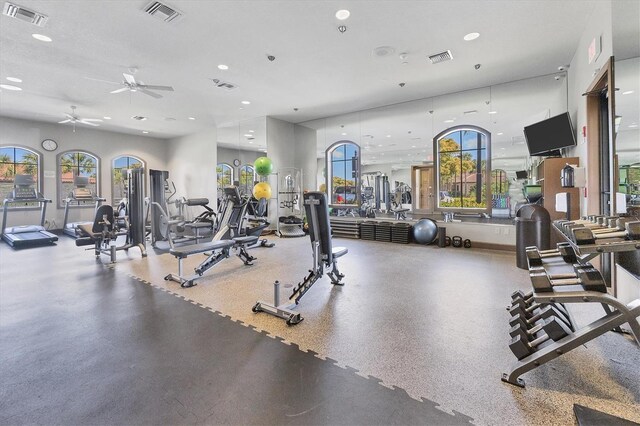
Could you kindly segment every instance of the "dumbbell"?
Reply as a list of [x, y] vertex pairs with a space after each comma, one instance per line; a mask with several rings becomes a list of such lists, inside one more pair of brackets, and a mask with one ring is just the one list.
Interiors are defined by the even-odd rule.
[[526, 248], [526, 252], [529, 268], [536, 266], [541, 266], [543, 263], [543, 259], [547, 259], [555, 257], [561, 257], [567, 263], [573, 263], [577, 262], [577, 257], [575, 252], [570, 243], [558, 243], [557, 249], [541, 251], [534, 246]]
[[574, 267], [574, 274], [566, 274], [550, 275], [542, 268], [530, 273], [530, 278], [535, 292], [548, 292], [553, 291], [553, 286], [576, 285], [581, 285], [587, 291], [606, 292], [606, 285], [601, 273], [590, 265], [582, 265], [576, 264]]
[[591, 226], [586, 226], [580, 225], [571, 227], [569, 236], [573, 235], [573, 229], [585, 227], [591, 229], [594, 234], [605, 233], [616, 231], [625, 231], [625, 223], [637, 220], [634, 218], [621, 218], [613, 216], [611, 217], [602, 217], [602, 224]]
[[535, 302], [531, 298], [531, 302], [520, 300], [513, 302], [511, 307], [508, 309], [511, 315], [514, 316], [520, 315], [526, 318], [529, 318], [536, 313], [539, 309], [543, 309], [547, 306], [553, 306], [558, 312], [562, 314], [563, 319], [567, 324], [571, 325], [571, 322], [569, 314], [564, 305], [555, 303], [548, 303], [542, 304]]
[[533, 297], [533, 293], [532, 291], [525, 293], [524, 291], [520, 290], [515, 290], [511, 295], [512, 304], [514, 300], [522, 300], [526, 301], [531, 299]]
[[537, 334], [543, 329], [544, 321], [543, 321], [532, 327], [528, 329], [524, 329], [519, 326], [521, 325], [515, 325], [510, 328], [509, 333], [511, 338], [518, 336], [522, 336], [524, 338], [529, 341], [535, 340], [537, 338]]
[[559, 321], [555, 318], [546, 318], [541, 326], [541, 330], [546, 334], [540, 337], [530, 341], [525, 331], [520, 330], [520, 332], [510, 340], [509, 347], [518, 360], [521, 360], [532, 354], [538, 346], [545, 342], [550, 340], [557, 341], [569, 335], [572, 331], [561, 321]]
[[558, 310], [556, 306], [552, 305], [549, 305], [537, 311], [534, 315], [529, 318], [523, 315], [515, 315], [510, 318], [509, 322], [509, 326], [512, 327], [516, 325], [524, 329], [528, 329], [536, 325], [537, 321], [555, 317], [564, 318], [563, 313]]
[[594, 233], [591, 229], [585, 228], [579, 228], [573, 229], [572, 240], [578, 245], [582, 245], [595, 244], [597, 239], [620, 238], [625, 238], [631, 240], [640, 240], [640, 221], [629, 221], [625, 223], [625, 231], [615, 231], [603, 233]]

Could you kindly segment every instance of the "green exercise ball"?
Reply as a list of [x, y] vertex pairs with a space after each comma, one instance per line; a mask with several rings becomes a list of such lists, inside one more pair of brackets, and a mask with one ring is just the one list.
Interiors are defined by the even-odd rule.
[[270, 174], [273, 170], [273, 164], [271, 159], [267, 157], [260, 157], [255, 160], [254, 164], [254, 168], [256, 173], [261, 176], [266, 176]]
[[261, 198], [269, 199], [271, 198], [272, 192], [270, 185], [266, 182], [261, 182], [256, 184], [253, 188], [253, 196], [258, 200], [263, 199]]

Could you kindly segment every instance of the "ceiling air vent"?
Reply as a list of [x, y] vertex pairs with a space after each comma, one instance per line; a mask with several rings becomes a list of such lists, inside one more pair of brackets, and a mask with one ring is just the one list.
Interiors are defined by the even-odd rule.
[[429, 56], [430, 61], [434, 64], [444, 62], [453, 59], [452, 52], [449, 50], [433, 55]]
[[467, 110], [469, 111], [464, 111], [463, 114], [466, 115], [476, 114], [479, 111], [475, 110]]
[[131, 118], [138, 121], [143, 121], [147, 120], [147, 117], [141, 116], [132, 116]]
[[217, 79], [211, 79], [214, 84], [219, 88], [227, 90], [232, 90], [237, 88], [238, 86], [234, 84]]
[[7, 16], [22, 20], [31, 23], [40, 27], [44, 27], [48, 19], [46, 15], [28, 9], [9, 2], [6, 2], [3, 9], [3, 14]]
[[150, 15], [165, 22], [170, 22], [179, 18], [184, 15], [175, 9], [167, 5], [157, 1], [153, 1], [144, 9], [145, 13]]

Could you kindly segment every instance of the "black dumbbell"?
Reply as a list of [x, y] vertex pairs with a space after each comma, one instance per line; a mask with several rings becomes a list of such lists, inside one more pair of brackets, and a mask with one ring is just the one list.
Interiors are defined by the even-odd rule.
[[620, 238], [625, 238], [631, 240], [640, 240], [640, 221], [629, 221], [625, 223], [625, 231], [615, 231], [604, 233], [594, 233], [591, 229], [585, 228], [579, 228], [573, 229], [572, 240], [578, 245], [582, 245], [595, 244], [597, 239]]
[[523, 336], [529, 341], [536, 339], [538, 333], [543, 329], [544, 321], [529, 329], [522, 329], [519, 325], [515, 325], [509, 329], [509, 333], [510, 337]]
[[529, 267], [540, 266], [543, 264], [543, 259], [547, 259], [556, 257], [561, 258], [567, 263], [573, 263], [577, 262], [577, 257], [575, 251], [569, 243], [559, 243], [556, 250], [539, 251], [535, 246], [525, 248]]
[[529, 342], [528, 336], [525, 331], [520, 330], [520, 333], [510, 339], [509, 347], [516, 357], [521, 360], [532, 354], [538, 346], [545, 342], [550, 340], [557, 341], [569, 335], [572, 331], [561, 321], [557, 320], [557, 318], [547, 318], [541, 326], [544, 335]]
[[538, 311], [534, 315], [529, 318], [523, 315], [515, 315], [510, 318], [509, 323], [510, 328], [517, 325], [524, 329], [528, 329], [536, 325], [537, 322], [542, 319], [546, 319], [554, 317], [563, 318], [563, 313], [558, 310], [554, 305], [548, 305]]
[[520, 299], [526, 301], [532, 298], [533, 296], [533, 292], [531, 291], [526, 293], [522, 290], [515, 290], [511, 295], [511, 299], [513, 303], [514, 300], [518, 300]]
[[534, 302], [528, 303], [525, 301], [518, 301], [513, 303], [509, 311], [512, 316], [516, 316], [519, 315], [525, 318], [529, 318], [533, 316], [539, 309], [543, 309], [547, 306], [553, 306], [562, 316], [564, 322], [571, 326], [571, 322], [569, 314], [564, 305], [555, 303], [551, 304], [547, 303], [546, 304], [542, 304]]
[[[587, 264], [585, 268], [581, 265], [574, 265], [575, 276], [555, 279], [548, 275], [546, 271], [542, 269], [535, 272], [530, 272], [530, 278], [535, 292], [548, 292], [553, 291], [553, 286], [580, 285], [587, 291], [606, 292], [606, 285], [601, 273], [596, 269]], [[561, 274], [565, 276], [570, 274]]]

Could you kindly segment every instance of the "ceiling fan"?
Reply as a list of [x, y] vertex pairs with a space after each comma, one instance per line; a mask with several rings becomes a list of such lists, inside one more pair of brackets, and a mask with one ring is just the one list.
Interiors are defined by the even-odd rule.
[[137, 82], [132, 74], [123, 73], [124, 80], [121, 84], [125, 86], [125, 87], [111, 91], [112, 94], [119, 93], [127, 91], [133, 92], [140, 91], [140, 92], [155, 98], [162, 98], [162, 96], [150, 90], [170, 91], [174, 91], [173, 87], [169, 86], [155, 85], [147, 85], [142, 82]]
[[81, 118], [75, 114], [76, 106], [72, 105], [71, 107], [72, 111], [71, 114], [65, 112], [66, 119], [57, 123], [61, 124], [72, 123], [73, 125], [73, 130], [75, 133], [75, 127], [76, 123], [83, 124], [96, 127], [100, 125], [95, 122], [102, 122], [102, 119]]

